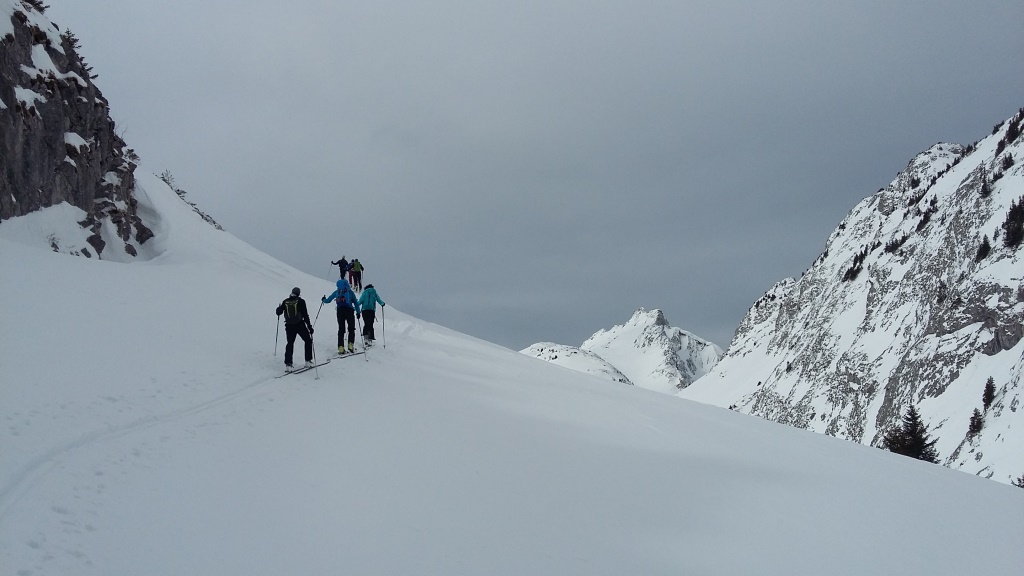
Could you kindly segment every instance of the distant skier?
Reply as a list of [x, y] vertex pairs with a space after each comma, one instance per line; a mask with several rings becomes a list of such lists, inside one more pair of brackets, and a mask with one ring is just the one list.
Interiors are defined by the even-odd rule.
[[296, 335], [300, 336], [304, 342], [305, 347], [304, 354], [306, 368], [313, 367], [313, 344], [312, 340], [313, 328], [310, 321], [305, 301], [300, 296], [300, 288], [296, 287], [291, 290], [291, 295], [277, 307], [276, 312], [278, 316], [284, 316], [287, 342], [286, 343], [284, 360], [286, 365], [286, 371], [291, 372], [293, 368], [293, 352]]
[[368, 347], [374, 344], [375, 338], [373, 325], [375, 320], [375, 309], [378, 302], [383, 308], [385, 304], [380, 298], [372, 284], [368, 284], [358, 300], [358, 306], [361, 311], [363, 323], [363, 333], [364, 345]]
[[338, 354], [345, 354], [345, 335], [347, 330], [348, 348], [349, 353], [355, 352], [354, 344], [355, 338], [355, 314], [358, 306], [355, 295], [350, 288], [348, 283], [343, 278], [336, 282], [337, 289], [331, 295], [321, 299], [324, 304], [336, 300], [337, 309], [338, 333]]
[[364, 268], [358, 258], [354, 258], [349, 266], [349, 281], [354, 290], [358, 290], [360, 291], [363, 289], [361, 279], [361, 275]]
[[344, 254], [341, 259], [337, 262], [333, 261], [330, 263], [333, 265], [339, 265], [339, 270], [340, 278], [344, 280], [346, 272], [348, 272], [350, 265], [346, 259]]

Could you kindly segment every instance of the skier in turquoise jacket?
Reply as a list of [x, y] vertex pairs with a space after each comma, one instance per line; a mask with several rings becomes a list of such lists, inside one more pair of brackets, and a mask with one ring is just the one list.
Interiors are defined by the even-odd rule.
[[361, 311], [363, 323], [363, 334], [364, 345], [368, 347], [372, 345], [375, 340], [374, 329], [373, 325], [375, 320], [375, 309], [378, 302], [383, 308], [386, 304], [380, 298], [372, 284], [368, 284], [363, 291], [358, 301], [358, 306]]
[[[337, 310], [337, 318], [339, 327], [338, 334], [338, 354], [355, 353], [354, 343], [355, 339], [355, 314], [358, 309], [358, 304], [355, 296], [346, 280], [342, 279], [336, 282], [337, 289], [329, 296], [322, 298], [322, 303], [326, 304], [336, 300]], [[344, 337], [347, 330], [348, 348], [346, 352]]]

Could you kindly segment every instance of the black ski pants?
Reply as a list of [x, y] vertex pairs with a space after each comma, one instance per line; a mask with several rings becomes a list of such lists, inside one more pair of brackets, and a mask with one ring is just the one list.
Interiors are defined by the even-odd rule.
[[375, 340], [374, 332], [375, 310], [363, 310], [362, 313], [363, 329], [362, 333], [365, 340], [371, 341]]
[[307, 362], [312, 361], [313, 357], [313, 345], [312, 338], [306, 326], [300, 323], [290, 324], [285, 324], [287, 341], [285, 348], [285, 364], [289, 366], [293, 364], [293, 355], [295, 339], [297, 335], [301, 337], [305, 345], [304, 355]]
[[355, 310], [347, 307], [337, 307], [338, 335], [338, 347], [344, 346], [345, 342], [344, 336], [347, 331], [348, 345], [354, 345], [355, 339]]

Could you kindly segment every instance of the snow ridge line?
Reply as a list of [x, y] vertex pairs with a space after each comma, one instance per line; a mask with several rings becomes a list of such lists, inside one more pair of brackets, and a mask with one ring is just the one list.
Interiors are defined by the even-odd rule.
[[32, 459], [11, 477], [0, 489], [0, 523], [6, 517], [11, 507], [15, 504], [30, 490], [33, 483], [28, 481], [43, 477], [58, 464], [61, 458], [83, 447], [100, 442], [125, 436], [132, 433], [206, 411], [236, 399], [260, 385], [273, 382], [274, 376], [268, 376], [246, 385], [241, 388], [196, 405], [171, 411], [166, 414], [147, 416], [119, 425], [110, 426], [104, 429], [84, 433], [75, 440], [58, 445]]

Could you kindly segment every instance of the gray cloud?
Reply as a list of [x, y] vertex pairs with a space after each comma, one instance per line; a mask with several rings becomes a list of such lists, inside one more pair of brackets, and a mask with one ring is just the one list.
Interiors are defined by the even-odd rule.
[[415, 315], [516, 349], [544, 339], [577, 345], [593, 331], [625, 320], [635, 307], [662, 308], [671, 322], [725, 347], [750, 304], [776, 281], [801, 273], [819, 254], [829, 233], [856, 203], [884, 185], [916, 154], [939, 140], [970, 143], [1024, 104], [1020, 0], [971, 4], [955, 2], [671, 2], [667, 1], [439, 2], [233, 1], [51, 0], [50, 19], [74, 31], [125, 136], [152, 172], [170, 169], [191, 198], [239, 237], [306, 272], [323, 277], [335, 272], [328, 263], [344, 254], [366, 262], [367, 276], [392, 304]]

